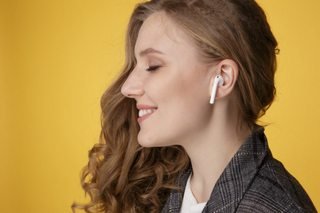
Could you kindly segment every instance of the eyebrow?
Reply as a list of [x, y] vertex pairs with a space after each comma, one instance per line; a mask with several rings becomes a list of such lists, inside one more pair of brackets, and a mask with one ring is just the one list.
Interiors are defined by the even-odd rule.
[[152, 48], [148, 48], [144, 50], [139, 53], [139, 56], [142, 57], [148, 54], [153, 53], [164, 54], [164, 53], [158, 50]]

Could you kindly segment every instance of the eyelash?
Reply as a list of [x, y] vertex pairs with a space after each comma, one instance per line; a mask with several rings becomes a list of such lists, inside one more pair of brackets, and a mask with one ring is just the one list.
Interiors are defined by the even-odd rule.
[[151, 66], [145, 70], [149, 72], [154, 72], [155, 71], [159, 68], [161, 67], [159, 66]]

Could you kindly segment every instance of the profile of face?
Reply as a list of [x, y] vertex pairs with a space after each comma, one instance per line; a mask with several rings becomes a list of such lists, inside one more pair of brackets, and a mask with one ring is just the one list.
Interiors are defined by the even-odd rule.
[[210, 79], [216, 72], [212, 67], [202, 61], [198, 50], [190, 37], [174, 22], [163, 12], [156, 12], [149, 16], [144, 22], [139, 32], [135, 47], [135, 56], [137, 60], [137, 64], [124, 83], [121, 89], [122, 94], [130, 98], [134, 98], [137, 104], [142, 104], [158, 107], [155, 111], [143, 121], [139, 122], [140, 128], [138, 135], [138, 140], [139, 144], [145, 147], [154, 147], [176, 145], [180, 145], [196, 141], [203, 130], [207, 127], [213, 111], [212, 105], [209, 104], [210, 96]]

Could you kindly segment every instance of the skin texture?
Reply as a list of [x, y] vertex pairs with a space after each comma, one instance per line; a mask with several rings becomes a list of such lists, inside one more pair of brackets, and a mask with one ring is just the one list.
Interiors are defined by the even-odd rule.
[[[138, 136], [139, 143], [143, 146], [164, 146], [176, 144], [182, 142], [184, 143], [194, 141], [194, 136], [204, 128], [212, 111], [212, 107], [208, 104], [209, 96], [208, 91], [209, 79], [207, 75], [207, 66], [199, 62], [197, 51], [189, 38], [170, 21], [164, 16], [160, 14], [152, 14], [144, 23], [140, 30], [137, 42], [135, 48], [135, 54], [137, 57], [137, 65], [123, 86], [124, 93], [131, 94], [139, 103], [157, 106], [158, 110], [141, 123], [141, 130]], [[149, 54], [142, 58], [138, 56], [140, 51], [144, 50], [151, 47], [164, 53], [165, 54]], [[151, 72], [146, 71], [147, 67], [155, 65], [161, 66], [158, 70]]]
[[[226, 59], [216, 63], [206, 64], [201, 60], [200, 54], [192, 39], [163, 12], [156, 12], [148, 17], [141, 27], [135, 47], [135, 54], [137, 61], [137, 65], [121, 88], [122, 94], [130, 98], [134, 98], [138, 104], [145, 104], [159, 107], [155, 112], [140, 124], [140, 131], [138, 135], [138, 143], [145, 147], [180, 145], [184, 147], [190, 158], [193, 169], [193, 174], [191, 178], [191, 189], [198, 202], [204, 202], [208, 200], [215, 183], [232, 157], [250, 133], [248, 129], [239, 129], [237, 121], [238, 116], [233, 89], [238, 75], [238, 67], [234, 61]], [[212, 84], [214, 78], [218, 73], [224, 78], [224, 84], [217, 89], [216, 101], [214, 105], [209, 104]], [[163, 53], [151, 53], [141, 56], [140, 52], [151, 47]], [[146, 70], [151, 66], [161, 66], [152, 72]]]

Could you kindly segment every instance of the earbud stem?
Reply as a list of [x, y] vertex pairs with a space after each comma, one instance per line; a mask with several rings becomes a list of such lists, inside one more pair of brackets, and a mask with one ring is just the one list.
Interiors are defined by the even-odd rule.
[[220, 75], [217, 75], [214, 80], [214, 82], [211, 93], [210, 104], [214, 104], [215, 100], [215, 98], [217, 90], [218, 85], [222, 85], [223, 84], [223, 80]]

